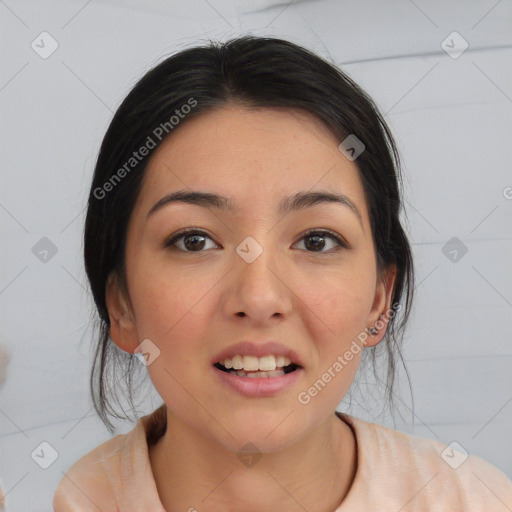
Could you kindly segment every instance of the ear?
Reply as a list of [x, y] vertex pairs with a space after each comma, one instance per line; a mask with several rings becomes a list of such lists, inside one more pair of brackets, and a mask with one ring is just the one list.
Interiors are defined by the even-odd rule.
[[130, 353], [134, 353], [139, 344], [134, 315], [131, 306], [124, 290], [119, 284], [119, 279], [116, 273], [112, 272], [107, 279], [106, 292], [106, 302], [110, 320], [110, 336], [116, 345], [123, 350]]
[[373, 305], [369, 313], [367, 329], [375, 329], [379, 332], [373, 335], [369, 335], [365, 343], [366, 346], [375, 346], [382, 340], [386, 332], [390, 318], [391, 303], [397, 270], [395, 265], [390, 265], [378, 279]]

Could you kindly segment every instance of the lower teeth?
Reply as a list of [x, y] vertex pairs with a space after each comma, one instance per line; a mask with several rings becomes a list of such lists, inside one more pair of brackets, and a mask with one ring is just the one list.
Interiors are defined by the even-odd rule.
[[277, 369], [272, 371], [262, 371], [248, 372], [241, 370], [230, 370], [228, 373], [236, 375], [241, 377], [258, 378], [278, 377], [286, 374], [283, 369]]

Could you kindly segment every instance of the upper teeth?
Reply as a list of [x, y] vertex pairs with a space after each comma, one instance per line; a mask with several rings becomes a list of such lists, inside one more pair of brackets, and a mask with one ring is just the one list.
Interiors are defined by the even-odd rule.
[[287, 366], [291, 364], [291, 359], [284, 356], [279, 356], [269, 355], [262, 357], [236, 355], [231, 359], [226, 359], [220, 362], [225, 368], [230, 369], [250, 371], [256, 371], [260, 370], [265, 371], [271, 371], [281, 367]]

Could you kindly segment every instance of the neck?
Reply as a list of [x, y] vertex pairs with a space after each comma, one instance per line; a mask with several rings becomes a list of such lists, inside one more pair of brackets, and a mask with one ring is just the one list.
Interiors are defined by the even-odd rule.
[[334, 414], [298, 442], [279, 452], [262, 454], [258, 461], [247, 459], [244, 465], [234, 452], [227, 450], [210, 438], [191, 428], [167, 410], [167, 430], [157, 443], [149, 448], [150, 460], [160, 500], [166, 512], [202, 510], [212, 512], [231, 510], [236, 503], [236, 510], [252, 512], [277, 508], [282, 512], [313, 510], [320, 512], [332, 512], [339, 506], [348, 492], [355, 476], [357, 464], [357, 450], [355, 438], [351, 428]]

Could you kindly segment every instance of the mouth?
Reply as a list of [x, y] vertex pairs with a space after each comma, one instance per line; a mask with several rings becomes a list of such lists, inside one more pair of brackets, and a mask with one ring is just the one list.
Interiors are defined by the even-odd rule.
[[243, 341], [230, 346], [213, 356], [210, 362], [214, 378], [226, 389], [248, 398], [283, 397], [287, 396], [292, 388], [302, 379], [305, 373], [305, 365], [306, 357], [301, 355], [292, 348], [275, 341], [257, 340], [259, 341]]
[[294, 363], [288, 358], [281, 356], [266, 356], [259, 358], [251, 356], [243, 356], [239, 355], [232, 358], [217, 362], [212, 366], [223, 372], [240, 377], [253, 378], [276, 378], [296, 371], [302, 367], [298, 364]]
[[[288, 356], [278, 355], [266, 355], [262, 357], [243, 355], [236, 355], [213, 363], [211, 367], [213, 372], [223, 385], [240, 395], [251, 398], [277, 397], [297, 384], [304, 374], [304, 368], [299, 364], [291, 360]], [[296, 357], [290, 352], [291, 357]]]

